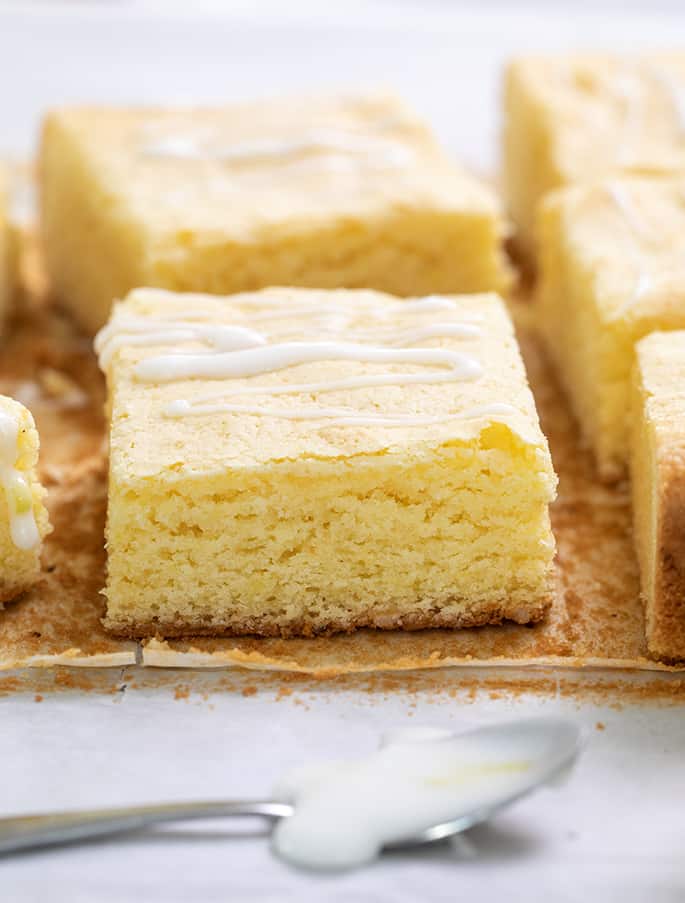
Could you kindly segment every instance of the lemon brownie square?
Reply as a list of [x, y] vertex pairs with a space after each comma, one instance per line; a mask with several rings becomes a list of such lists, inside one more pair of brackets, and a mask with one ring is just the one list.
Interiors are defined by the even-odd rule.
[[648, 650], [656, 657], [666, 659], [685, 659], [685, 332], [653, 333], [638, 342], [636, 362], [633, 373], [631, 415], [631, 469], [635, 540], [640, 564], [642, 592], [645, 602]]
[[368, 287], [403, 295], [500, 289], [506, 278], [500, 244], [502, 225], [494, 192], [451, 162], [428, 129], [396, 99], [372, 96], [264, 102], [213, 109], [65, 109], [50, 114], [45, 122], [41, 154], [42, 218], [48, 269], [55, 291], [88, 331], [94, 331], [105, 323], [113, 300], [140, 285], [224, 294], [282, 284], [330, 288]]
[[540, 200], [549, 190], [569, 184], [598, 180], [616, 174], [685, 175], [685, 53], [627, 57], [593, 54], [547, 57], [526, 57], [512, 61], [506, 71], [504, 93], [503, 165], [506, 203], [517, 229], [517, 241], [529, 258], [533, 253], [535, 213]]
[[39, 438], [31, 413], [15, 399], [0, 395], [0, 607], [35, 583], [40, 573], [40, 552], [42, 539], [49, 531], [48, 515], [44, 503], [45, 491], [39, 482], [36, 470], [39, 447]]
[[587, 441], [595, 452], [600, 476], [609, 482], [625, 476], [628, 454], [628, 414], [631, 374], [637, 341], [652, 331], [685, 328], [685, 179], [659, 179], [622, 177], [588, 186], [573, 186], [551, 194], [541, 205], [539, 221], [540, 279], [537, 313], [547, 346]]
[[371, 291], [334, 291], [278, 288], [228, 297], [183, 295], [152, 289], [136, 290], [118, 306], [96, 342], [107, 377], [111, 412], [106, 627], [126, 636], [213, 634], [309, 635], [364, 627], [409, 629], [480, 625], [510, 619], [524, 624], [541, 619], [550, 602], [554, 543], [547, 511], [557, 483], [510, 321], [501, 299], [491, 294], [402, 300]]

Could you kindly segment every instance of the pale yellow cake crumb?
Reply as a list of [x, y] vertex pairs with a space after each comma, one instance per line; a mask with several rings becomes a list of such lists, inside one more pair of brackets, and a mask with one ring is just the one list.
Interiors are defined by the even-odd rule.
[[646, 634], [649, 650], [656, 657], [671, 660], [685, 658], [685, 331], [654, 333], [639, 342], [633, 376], [632, 393], [631, 468], [635, 539], [641, 571], [641, 583], [646, 611]]
[[46, 118], [41, 151], [42, 222], [48, 267], [54, 291], [87, 330], [94, 331], [105, 323], [114, 299], [141, 285], [224, 294], [279, 284], [331, 288], [370, 287], [406, 296], [440, 292], [470, 292], [502, 288], [508, 278], [500, 246], [503, 228], [495, 193], [448, 159], [427, 127], [396, 99], [380, 96], [268, 101], [213, 109], [137, 109], [85, 108], [57, 110]]
[[685, 53], [657, 54], [634, 56], [598, 54], [518, 58], [509, 64], [505, 79], [503, 158], [506, 203], [516, 226], [518, 243], [529, 256], [533, 254], [535, 217], [539, 201], [549, 190], [579, 182], [587, 183], [615, 174], [685, 174], [685, 103]]
[[601, 476], [609, 481], [625, 476], [628, 451], [628, 423], [629, 389], [635, 342], [652, 331], [685, 328], [685, 179], [658, 179], [627, 177], [607, 180], [592, 186], [576, 186], [553, 193], [541, 205], [538, 238], [540, 251], [539, 322], [547, 341], [547, 350], [556, 365], [584, 435], [593, 448]]
[[[108, 527], [107, 628], [131, 636], [215, 633], [308, 634], [361, 627], [398, 628], [475, 625], [510, 619], [523, 623], [540, 619], [550, 603], [554, 543], [547, 510], [557, 481], [504, 303], [494, 295], [460, 296], [418, 323], [406, 301], [371, 291], [331, 292], [285, 288], [229, 297], [175, 295], [157, 290], [137, 290], [116, 307], [108, 332], [110, 344], [99, 341], [108, 376], [111, 416], [111, 452]], [[142, 381], [140, 368], [154, 357], [203, 349], [196, 339], [161, 335], [150, 344], [136, 342], [147, 330], [207, 329], [223, 323], [266, 331], [270, 337], [287, 334], [291, 342], [350, 341], [350, 335], [373, 345], [448, 319], [448, 326], [467, 323], [472, 335], [416, 336], [411, 347], [448, 349], [478, 361], [481, 375], [461, 381], [401, 383], [406, 369], [424, 379], [435, 366], [319, 359], [259, 375], [225, 380], [192, 378], [162, 382]], [[169, 416], [169, 405], [179, 399], [199, 405], [207, 394], [219, 405], [215, 412]], [[375, 378], [390, 371], [391, 384], [326, 386], [332, 382]], [[250, 412], [221, 409], [223, 403], [258, 406]], [[391, 426], [382, 421], [403, 416], [419, 420]], [[350, 423], [329, 419], [332, 410], [344, 411]], [[302, 407], [317, 419], [297, 419]], [[288, 384], [304, 387], [287, 395]]]
[[[40, 573], [40, 542], [49, 531], [48, 515], [44, 503], [45, 491], [39, 481], [36, 470], [39, 448], [39, 438], [31, 413], [22, 405], [13, 399], [0, 395], [0, 432], [4, 424], [9, 423], [12, 431], [16, 432], [17, 440], [10, 455], [14, 460], [5, 460], [5, 446], [0, 435], [0, 534], [0, 606], [23, 592], [35, 583]], [[36, 528], [37, 543], [29, 548], [20, 548], [12, 534], [12, 522], [30, 512]]]

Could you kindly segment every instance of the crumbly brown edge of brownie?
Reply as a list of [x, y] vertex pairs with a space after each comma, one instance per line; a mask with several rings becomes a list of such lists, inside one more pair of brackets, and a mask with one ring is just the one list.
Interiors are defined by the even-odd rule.
[[200, 619], [188, 619], [136, 621], [106, 617], [103, 621], [105, 628], [113, 635], [130, 638], [209, 636], [236, 636], [247, 635], [284, 638], [316, 636], [328, 636], [338, 633], [349, 633], [362, 628], [413, 631], [435, 628], [465, 628], [499, 624], [509, 621], [519, 624], [531, 624], [542, 620], [552, 603], [552, 588], [549, 592], [530, 605], [482, 604], [477, 610], [454, 615], [438, 611], [427, 613], [409, 612], [391, 619], [386, 617], [381, 621], [373, 617], [373, 610], [345, 619], [333, 619], [319, 626], [304, 618], [283, 622], [267, 617], [220, 619], [210, 622]]

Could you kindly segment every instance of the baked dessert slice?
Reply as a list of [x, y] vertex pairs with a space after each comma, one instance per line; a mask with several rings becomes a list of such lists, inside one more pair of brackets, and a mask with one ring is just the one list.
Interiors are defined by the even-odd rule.
[[355, 98], [299, 99], [228, 106], [220, 109], [65, 109], [47, 116], [41, 150], [42, 216], [48, 268], [55, 291], [87, 330], [94, 331], [105, 323], [113, 300], [139, 285], [223, 294], [281, 284], [320, 287], [369, 287], [407, 296], [436, 292], [469, 292], [500, 288], [506, 276], [499, 245], [503, 226], [493, 192], [450, 161], [425, 125], [395, 99], [375, 96]]
[[617, 174], [685, 174], [685, 52], [635, 57], [625, 57], [596, 54], [521, 58], [510, 63], [505, 76], [505, 120], [503, 140], [504, 183], [507, 206], [517, 228], [517, 239], [525, 254], [532, 255], [535, 215], [539, 200], [551, 189], [578, 182], [589, 182]]
[[685, 179], [659, 179], [623, 177], [588, 186], [573, 186], [550, 195], [541, 205], [538, 237], [540, 253], [539, 320], [551, 355], [586, 439], [594, 449], [601, 478], [612, 481], [625, 475], [628, 452], [628, 411], [630, 378], [637, 340], [652, 331], [685, 328]]
[[276, 288], [228, 297], [178, 295], [154, 289], [137, 289], [118, 307], [96, 342], [108, 378], [111, 429], [108, 525], [107, 627], [116, 634], [132, 636], [240, 633], [306, 635], [365, 627], [410, 629], [480, 625], [510, 619], [524, 624], [540, 619], [549, 605], [554, 544], [547, 512], [556, 481], [508, 314], [497, 295], [400, 299], [370, 291], [331, 291]]
[[36, 471], [39, 447], [39, 437], [31, 414], [22, 404], [8, 397], [0, 395], [0, 607], [35, 583], [40, 573], [40, 551], [42, 538], [49, 532], [48, 514], [43, 503], [45, 492], [38, 479]]
[[685, 658], [685, 331], [656, 332], [638, 342], [632, 386], [631, 467], [635, 538], [641, 572], [641, 581], [646, 613], [646, 632], [649, 651], [656, 657], [669, 660]]

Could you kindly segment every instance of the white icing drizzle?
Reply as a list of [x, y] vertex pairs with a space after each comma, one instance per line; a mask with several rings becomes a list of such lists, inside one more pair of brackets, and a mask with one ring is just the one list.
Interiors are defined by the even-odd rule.
[[654, 241], [654, 237], [646, 231], [642, 222], [636, 214], [634, 205], [625, 187], [617, 182], [613, 181], [607, 181], [604, 186], [604, 189], [615, 206], [628, 227], [637, 237], [646, 242]]
[[[384, 384], [433, 383], [474, 379], [482, 376], [482, 368], [474, 358], [456, 351], [439, 348], [394, 348], [339, 342], [287, 342], [267, 345], [261, 340], [258, 347], [226, 352], [202, 353], [179, 352], [147, 358], [135, 366], [135, 377], [141, 381], [158, 383], [192, 379], [239, 379], [278, 371], [301, 364], [329, 361], [355, 361], [367, 363], [412, 364], [442, 368], [448, 372], [391, 374], [383, 375]], [[377, 376], [359, 376], [357, 386], [378, 385]]]
[[22, 227], [28, 227], [35, 223], [38, 217], [38, 203], [36, 186], [32, 178], [28, 177], [24, 178], [17, 178], [13, 180], [10, 197], [10, 217], [12, 222]]
[[[634, 237], [643, 241], [650, 241], [650, 237], [645, 231], [642, 223], [638, 218], [635, 213], [633, 204], [625, 187], [615, 182], [611, 181], [605, 184], [606, 192], [618, 211], [624, 222]], [[614, 314], [615, 319], [622, 317], [625, 313], [642, 300], [653, 287], [653, 281], [645, 266], [644, 257], [641, 249], [636, 246], [635, 253], [633, 260], [637, 267], [634, 289], [630, 295]]]
[[[161, 345], [189, 341], [205, 343], [215, 350], [234, 351], [266, 344], [270, 333], [261, 333], [246, 326], [198, 323], [194, 321], [210, 319], [212, 313], [192, 311], [181, 320], [173, 320], [160, 316], [154, 318], [159, 325], [156, 329], [148, 318], [127, 315], [118, 317], [102, 329], [95, 339], [95, 348], [99, 356], [101, 367], [105, 370], [116, 351], [123, 347], [134, 345]], [[449, 337], [474, 338], [480, 335], [480, 328], [474, 323], [440, 322], [413, 329], [386, 329], [349, 331], [350, 316], [341, 311], [339, 306], [322, 305], [316, 307], [306, 306], [288, 309], [288, 316], [294, 320], [314, 320], [318, 333], [338, 333], [347, 327], [349, 337], [358, 342], [382, 339], [384, 344], [403, 345], [412, 340], [418, 342], [432, 338]], [[274, 319], [277, 308], [271, 307], [251, 315], [251, 322], [260, 322]], [[438, 307], [428, 298], [425, 311], [407, 304], [407, 313], [422, 313], [444, 308]], [[300, 332], [296, 325], [277, 329], [280, 338]]]
[[[277, 395], [322, 393], [385, 385], [404, 385], [412, 383], [423, 383], [453, 381], [454, 377], [449, 374], [436, 374], [431, 378], [427, 378], [425, 374], [418, 373], [406, 374], [392, 373], [390, 374], [368, 374], [358, 377], [351, 377], [323, 382], [291, 383], [273, 385], [240, 386], [229, 389], [222, 387], [219, 391], [206, 394], [195, 400], [192, 407], [196, 412], [199, 404], [215, 401], [228, 395], [232, 397], [250, 395]], [[330, 360], [329, 355], [317, 360]]]
[[112, 357], [120, 348], [135, 345], [143, 346], [172, 344], [189, 341], [206, 343], [216, 350], [231, 351], [248, 348], [263, 344], [267, 341], [263, 335], [247, 327], [216, 324], [207, 325], [189, 322], [185, 320], [171, 321], [162, 321], [162, 328], [151, 328], [150, 320], [140, 317], [128, 317], [113, 321], [102, 329], [96, 338], [95, 346], [103, 370], [107, 367]]
[[[654, 292], [659, 285], [669, 278], [675, 276], [676, 272], [654, 274], [650, 269], [645, 253], [636, 240], [635, 250], [632, 260], [636, 267], [636, 272], [634, 289], [624, 303], [613, 314], [613, 318], [619, 318], [650, 294]], [[654, 234], [647, 231], [635, 212], [634, 205], [625, 187], [612, 181], [605, 183], [605, 191], [616, 207], [626, 225], [636, 239], [647, 245], [653, 245], [658, 243], [660, 236], [658, 232]]]
[[542, 785], [559, 783], [568, 773], [580, 750], [580, 733], [573, 723], [555, 718], [537, 718], [483, 727], [460, 734], [437, 728], [404, 729], [385, 737], [379, 749], [354, 760], [328, 762], [297, 769], [280, 781], [274, 791], [274, 798], [294, 804], [294, 814], [278, 823], [273, 834], [273, 846], [279, 855], [292, 863], [311, 868], [350, 868], [373, 860], [385, 845], [405, 841], [432, 827], [477, 813], [483, 817]]
[[25, 476], [15, 467], [20, 452], [18, 445], [20, 428], [17, 419], [6, 412], [0, 410], [0, 485], [5, 493], [10, 525], [10, 535], [15, 546], [22, 550], [32, 550], [40, 543], [40, 537], [34, 514], [31, 490]]
[[372, 134], [359, 134], [352, 130], [328, 128], [306, 130], [295, 140], [283, 140], [268, 138], [234, 142], [230, 144], [215, 144], [205, 136], [187, 132], [169, 135], [147, 143], [142, 148], [144, 155], [191, 160], [219, 161], [228, 164], [241, 165], [265, 162], [279, 162], [307, 155], [337, 155], [358, 157], [361, 162], [379, 162], [392, 167], [406, 166], [412, 159], [414, 155], [410, 147], [398, 141]]
[[643, 269], [641, 269], [638, 274], [635, 289], [632, 295], [626, 303], [622, 307], [620, 311], [621, 313], [625, 310], [641, 301], [647, 294], [653, 290], [654, 282], [650, 274]]
[[[482, 334], [477, 323], [443, 320], [420, 323], [420, 317], [458, 309], [453, 298], [434, 296], [373, 308], [314, 296], [290, 309], [272, 296], [245, 297], [240, 303], [250, 309], [249, 323], [260, 323], [261, 331], [243, 326], [207, 322], [217, 315], [202, 304], [206, 296], [189, 296], [189, 312], [180, 319], [177, 314], [160, 312], [151, 317], [117, 314], [95, 339], [101, 365], [105, 370], [118, 350], [125, 347], [196, 343], [206, 346], [193, 352], [187, 348], [145, 358], [137, 363], [133, 372], [136, 380], [156, 384], [195, 379], [222, 381], [218, 388], [191, 399], [176, 399], [163, 408], [164, 415], [172, 418], [233, 413], [280, 419], [309, 421], [342, 426], [417, 426], [478, 417], [509, 418], [518, 414], [517, 408], [503, 403], [484, 405], [456, 414], [435, 415], [404, 412], [365, 411], [345, 406], [321, 406], [314, 402], [283, 407], [265, 406], [263, 398], [319, 394], [380, 386], [441, 383], [478, 379], [483, 373], [479, 362], [463, 352], [441, 347], [418, 347], [422, 341], [452, 337], [471, 339]], [[413, 369], [388, 371], [314, 382], [244, 385], [231, 385], [231, 381], [274, 373], [300, 364], [338, 360], [409, 366]], [[317, 336], [317, 341], [282, 341], [289, 335], [301, 331], [305, 321]], [[392, 315], [415, 321], [413, 325], [383, 325]], [[252, 405], [236, 399], [260, 396]], [[346, 341], [327, 341], [330, 334]]]

